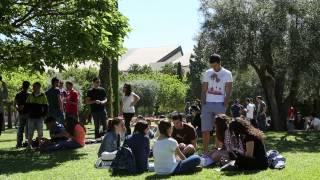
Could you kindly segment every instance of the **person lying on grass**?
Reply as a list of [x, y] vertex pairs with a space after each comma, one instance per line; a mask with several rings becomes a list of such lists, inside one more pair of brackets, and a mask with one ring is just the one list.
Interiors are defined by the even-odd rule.
[[[250, 124], [250, 122], [242, 118], [237, 118], [236, 121], [231, 122], [229, 126], [230, 132], [240, 139], [244, 145], [245, 150], [243, 155], [233, 150], [233, 159], [235, 159], [234, 163], [232, 162], [222, 170], [234, 169], [243, 170], [263, 170], [268, 168], [268, 161], [264, 143], [264, 136], [263, 132], [257, 129]], [[231, 166], [233, 168], [228, 168]]]
[[207, 162], [208, 163], [203, 164], [203, 166], [208, 166], [214, 163], [215, 163], [222, 166], [230, 160], [229, 153], [234, 152], [238, 152], [236, 153], [243, 154], [244, 152], [242, 143], [240, 140], [230, 133], [230, 131], [228, 127], [228, 121], [231, 121], [231, 118], [230, 118], [224, 114], [220, 114], [215, 117], [216, 121], [215, 120], [216, 138], [215, 142], [216, 146], [215, 149], [204, 156], [204, 157]]
[[55, 119], [51, 117], [48, 117], [45, 122], [50, 132], [51, 139], [50, 143], [46, 143], [46, 141], [43, 141], [40, 146], [40, 150], [44, 152], [59, 151], [57, 150], [73, 149], [80, 148], [85, 146], [85, 137], [86, 131], [83, 125], [80, 124], [77, 120], [77, 119], [70, 117], [66, 119], [66, 123], [67, 131], [63, 128], [63, 125], [57, 123]]
[[125, 130], [124, 125], [124, 121], [117, 118], [116, 119], [110, 120], [109, 119], [108, 125], [107, 132], [104, 136], [98, 152], [98, 157], [101, 157], [102, 153], [105, 152], [111, 153], [116, 151], [119, 149], [120, 145], [120, 136]]
[[172, 127], [170, 122], [166, 120], [161, 120], [158, 127], [160, 135], [155, 143], [153, 148], [154, 164], [156, 174], [161, 175], [182, 174], [191, 173], [197, 171], [201, 161], [200, 157], [197, 155], [193, 155], [187, 158], [183, 154], [180, 149], [178, 143], [175, 139], [171, 138], [172, 132]]
[[172, 134], [172, 138], [173, 138], [179, 143], [179, 147], [183, 154], [187, 157], [188, 157], [192, 155], [196, 152], [197, 144], [197, 135], [194, 127], [193, 126], [183, 122], [183, 118], [181, 114], [179, 113], [174, 113], [172, 116], [172, 121], [174, 125]]

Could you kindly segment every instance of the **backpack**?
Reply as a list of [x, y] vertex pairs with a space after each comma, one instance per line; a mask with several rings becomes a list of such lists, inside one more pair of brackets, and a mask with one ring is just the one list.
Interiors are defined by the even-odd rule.
[[135, 174], [136, 172], [136, 163], [134, 155], [129, 147], [125, 146], [122, 146], [118, 151], [114, 160], [112, 161], [110, 170], [111, 170], [113, 175], [126, 174]]

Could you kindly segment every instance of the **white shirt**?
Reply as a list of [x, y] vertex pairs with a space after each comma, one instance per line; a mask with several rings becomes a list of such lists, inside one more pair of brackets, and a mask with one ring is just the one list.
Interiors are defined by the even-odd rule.
[[158, 140], [156, 141], [153, 148], [154, 164], [156, 174], [161, 175], [168, 175], [173, 173], [178, 164], [177, 160], [176, 159], [175, 152], [178, 146], [178, 144], [176, 140], [172, 138], [166, 138], [168, 139], [164, 139]]
[[314, 118], [311, 123], [312, 127], [316, 130], [320, 130], [320, 119], [318, 118]]
[[225, 94], [225, 87], [226, 83], [231, 82], [233, 82], [232, 73], [224, 68], [222, 67], [220, 71], [218, 72], [217, 72], [212, 69], [207, 70], [204, 74], [203, 77], [203, 82], [207, 82], [208, 84], [208, 90], [206, 96], [206, 101], [209, 102], [224, 102]]
[[132, 104], [131, 103], [135, 102], [134, 101], [134, 95], [137, 95], [133, 92], [130, 92], [132, 93], [128, 96], [124, 96], [122, 97], [123, 109], [122, 108], [123, 113], [135, 113], [135, 107], [130, 105]]
[[255, 105], [251, 103], [249, 103], [246, 108], [247, 110], [246, 117], [249, 119], [254, 119], [254, 115]]

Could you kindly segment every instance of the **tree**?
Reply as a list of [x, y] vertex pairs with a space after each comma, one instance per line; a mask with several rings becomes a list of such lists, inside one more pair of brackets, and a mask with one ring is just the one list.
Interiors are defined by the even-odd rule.
[[284, 129], [288, 105], [296, 103], [296, 97], [305, 72], [311, 71], [318, 72], [316, 76], [319, 77], [320, 68], [319, 64], [320, 60], [320, 52], [318, 48], [320, 44], [320, 33], [318, 30], [320, 27], [319, 16], [320, 2], [316, 0], [305, 1], [301, 0], [285, 1], [269, 0], [263, 1], [255, 0], [251, 1], [239, 0], [203, 0], [200, 8], [206, 18], [200, 35], [202, 43], [196, 54], [199, 58], [206, 59], [212, 52], [216, 52], [222, 55], [224, 64], [235, 69], [246, 69], [249, 65], [255, 70], [261, 82], [270, 111], [273, 126], [275, 130], [279, 130]]
[[177, 75], [179, 80], [182, 81], [183, 79], [184, 74], [183, 71], [181, 63], [179, 63], [181, 62], [177, 63]]
[[162, 67], [160, 72], [164, 74], [173, 75], [177, 75], [178, 64], [168, 63], [166, 64]]
[[152, 73], [152, 68], [150, 66], [146, 65], [141, 66], [138, 64], [134, 64], [130, 65], [130, 66], [128, 70], [128, 73], [133, 74], [145, 74]]
[[118, 60], [114, 60], [113, 62], [112, 60], [111, 70], [112, 84], [113, 100], [113, 115], [116, 116], [119, 114], [119, 102], [120, 104], [119, 95], [119, 73], [118, 64]]
[[122, 15], [118, 10], [116, 0], [101, 0], [97, 1], [81, 0], [66, 0], [44, 1], [18, 1], [4, 0], [0, 2], [0, 15], [1, 19], [0, 32], [0, 63], [3, 68], [14, 68], [18, 66], [44, 71], [45, 66], [55, 67], [60, 69], [64, 69], [63, 65], [84, 62], [89, 59], [99, 61], [106, 57], [118, 57], [124, 52], [123, 45], [123, 39], [129, 30], [127, 18]]

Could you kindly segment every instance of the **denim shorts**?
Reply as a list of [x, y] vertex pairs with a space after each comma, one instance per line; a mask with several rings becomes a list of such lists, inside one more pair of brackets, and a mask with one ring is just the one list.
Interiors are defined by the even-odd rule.
[[210, 131], [213, 129], [215, 121], [215, 117], [216, 115], [225, 113], [226, 110], [223, 102], [208, 102], [202, 106], [201, 123], [201, 131], [204, 132]]

